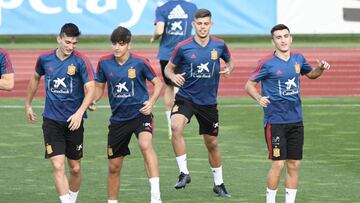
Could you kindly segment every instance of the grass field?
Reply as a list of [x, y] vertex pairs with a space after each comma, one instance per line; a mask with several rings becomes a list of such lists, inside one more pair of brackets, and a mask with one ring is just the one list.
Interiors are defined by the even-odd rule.
[[[155, 131], [154, 144], [159, 158], [161, 187], [163, 202], [264, 202], [264, 193], [266, 181], [266, 174], [270, 165], [263, 136], [262, 121], [262, 109], [248, 98], [220, 98], [219, 102], [220, 118], [220, 143], [223, 159], [224, 179], [227, 187], [233, 196], [229, 199], [223, 200], [215, 196], [212, 191], [212, 175], [209, 168], [206, 151], [201, 137], [197, 135], [197, 125], [195, 118], [185, 131], [188, 150], [188, 166], [192, 176], [192, 182], [185, 190], [176, 191], [173, 187], [178, 174], [178, 170], [166, 132], [166, 124], [161, 102], [155, 107]], [[335, 98], [303, 98], [305, 133], [304, 159], [302, 165], [299, 191], [297, 197], [297, 203], [320, 202], [360, 202], [360, 149], [359, 145], [360, 141], [359, 119], [360, 111], [360, 98], [333, 97]], [[2, 132], [0, 138], [0, 203], [21, 203], [58, 202], [51, 174], [50, 162], [43, 158], [43, 141], [41, 127], [41, 116], [43, 101], [39, 100], [34, 101], [35, 110], [38, 115], [39, 120], [34, 126], [26, 122], [23, 106], [24, 101], [19, 99], [0, 99], [0, 106], [1, 116], [0, 120]], [[107, 173], [106, 138], [108, 119], [111, 111], [107, 108], [100, 108], [95, 112], [90, 113], [85, 126], [85, 155], [82, 161], [83, 173], [82, 187], [78, 199], [78, 203], [93, 203], [106, 202], [106, 177]], [[132, 154], [125, 159], [120, 196], [120, 202], [149, 202], [149, 185], [146, 177], [142, 158], [134, 137], [130, 147]], [[278, 202], [284, 202], [284, 188], [282, 180], [278, 193]]]

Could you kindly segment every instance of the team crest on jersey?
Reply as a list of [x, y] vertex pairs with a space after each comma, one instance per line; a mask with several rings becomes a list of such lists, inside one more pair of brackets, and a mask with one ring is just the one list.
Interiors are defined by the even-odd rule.
[[218, 53], [214, 48], [211, 52], [211, 59], [213, 60], [217, 60], [218, 58]]
[[298, 74], [300, 74], [300, 66], [297, 62], [294, 67], [295, 67], [295, 72]]
[[280, 157], [280, 150], [279, 147], [278, 149], [276, 145], [275, 148], [273, 150], [273, 156], [276, 157]]
[[68, 66], [68, 69], [67, 74], [70, 75], [70, 76], [75, 75], [76, 69], [76, 67], [72, 64]]
[[47, 143], [46, 148], [47, 154], [52, 154], [53, 152], [52, 146], [48, 144]]
[[109, 145], [108, 150], [108, 156], [113, 156], [113, 151], [111, 147]]
[[136, 78], [136, 69], [132, 68], [130, 69], [128, 69], [128, 78], [132, 79], [135, 78]]

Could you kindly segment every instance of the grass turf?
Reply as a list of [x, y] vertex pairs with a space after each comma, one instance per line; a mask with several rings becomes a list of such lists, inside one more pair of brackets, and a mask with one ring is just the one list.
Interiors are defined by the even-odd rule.
[[[154, 110], [155, 118], [155, 130], [154, 145], [159, 159], [160, 175], [162, 197], [164, 202], [264, 202], [266, 182], [266, 175], [271, 162], [267, 158], [266, 145], [264, 141], [262, 123], [262, 109], [251, 100], [247, 98], [219, 98], [220, 126], [220, 135], [219, 139], [223, 162], [224, 178], [227, 188], [232, 194], [231, 198], [226, 200], [216, 197], [212, 191], [212, 178], [207, 159], [207, 153], [201, 137], [197, 135], [198, 129], [195, 117], [184, 132], [188, 149], [188, 166], [192, 176], [192, 182], [184, 190], [176, 191], [173, 187], [178, 175], [178, 170], [170, 142], [167, 137], [166, 123], [161, 102], [160, 100]], [[360, 198], [358, 190], [360, 186], [359, 170], [360, 166], [360, 149], [359, 122], [360, 108], [359, 97], [329, 97], [325, 98], [303, 98], [305, 134], [304, 158], [302, 162], [297, 202], [358, 202]], [[24, 101], [20, 99], [0, 99], [1, 124], [0, 149], [0, 202], [32, 203], [43, 202], [58, 202], [51, 174], [50, 162], [43, 158], [44, 151], [41, 124], [41, 107], [34, 109], [38, 116], [37, 124], [30, 124], [26, 122], [23, 105]], [[111, 111], [107, 108], [100, 108], [95, 112], [90, 113], [85, 125], [84, 157], [82, 160], [83, 180], [78, 199], [79, 203], [106, 202], [106, 179], [107, 173], [106, 142], [108, 119]], [[120, 202], [149, 202], [149, 184], [144, 169], [143, 160], [134, 136], [130, 145], [132, 154], [125, 159], [122, 174], [120, 197]], [[284, 201], [283, 175], [276, 200], [280, 202]], [[44, 100], [35, 100], [33, 106], [43, 106]], [[107, 105], [105, 98], [101, 104]]]

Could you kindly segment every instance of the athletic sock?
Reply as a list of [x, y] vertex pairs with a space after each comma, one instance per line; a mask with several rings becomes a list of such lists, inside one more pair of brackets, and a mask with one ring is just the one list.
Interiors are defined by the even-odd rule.
[[118, 200], [108, 200], [108, 203], [118, 203]]
[[76, 203], [77, 198], [79, 191], [75, 192], [72, 192], [70, 189], [69, 191], [69, 195], [70, 203]]
[[171, 127], [171, 111], [166, 111], [165, 113], [166, 115], [168, 127], [168, 133], [170, 139], [172, 134]]
[[156, 200], [160, 200], [161, 199], [160, 196], [160, 192], [159, 177], [151, 177], [153, 178], [149, 178], [150, 187], [151, 191], [151, 198]]
[[212, 170], [215, 185], [221, 185], [223, 182], [222, 167], [221, 165], [220, 167], [216, 168], [211, 168], [211, 172]]
[[178, 164], [179, 170], [179, 171], [184, 173], [185, 174], [189, 174], [189, 172], [187, 166], [187, 155], [186, 154], [176, 157], [176, 160]]
[[69, 194], [67, 194], [63, 195], [59, 196], [59, 197], [61, 201], [61, 203], [70, 203], [70, 199]]
[[276, 198], [277, 188], [276, 190], [272, 190], [268, 188], [266, 188], [266, 203], [274, 203], [276, 202]]
[[285, 196], [285, 202], [288, 203], [294, 203], [295, 201], [297, 190], [298, 189], [293, 189], [285, 188], [286, 193]]

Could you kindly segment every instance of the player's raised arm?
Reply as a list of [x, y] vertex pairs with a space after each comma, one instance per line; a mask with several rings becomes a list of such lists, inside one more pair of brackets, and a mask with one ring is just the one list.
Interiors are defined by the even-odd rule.
[[330, 69], [330, 65], [327, 61], [323, 60], [316, 59], [317, 65], [318, 66], [307, 74], [305, 75], [310, 79], [315, 79], [321, 76], [322, 74], [325, 70], [329, 70]]
[[234, 63], [231, 57], [228, 62], [225, 63], [225, 66], [223, 70], [219, 72], [221, 73], [220, 74], [226, 78], [230, 76], [230, 75], [233, 71], [235, 66], [234, 67]]

